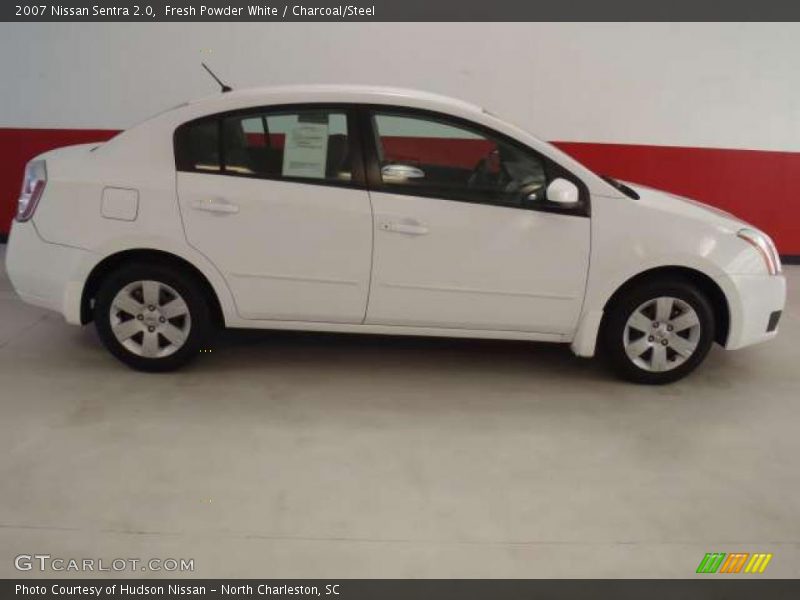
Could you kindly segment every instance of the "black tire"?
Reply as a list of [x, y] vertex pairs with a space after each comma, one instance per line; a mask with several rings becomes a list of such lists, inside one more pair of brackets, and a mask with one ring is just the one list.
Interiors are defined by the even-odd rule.
[[[624, 292], [607, 308], [601, 331], [601, 352], [617, 375], [629, 381], [642, 384], [656, 385], [671, 383], [688, 375], [704, 360], [709, 351], [715, 337], [715, 321], [711, 305], [703, 292], [690, 282], [679, 278], [671, 278], [667, 280], [647, 280]], [[696, 345], [694, 351], [682, 363], [663, 371], [654, 371], [644, 368], [629, 357], [625, 347], [626, 326], [629, 318], [644, 304], [661, 297], [674, 298], [683, 302], [695, 311], [699, 324], [699, 334], [694, 333]], [[664, 352], [670, 352], [667, 348], [671, 349], [673, 359], [680, 359], [676, 352], [670, 348], [670, 340], [666, 340]], [[648, 353], [656, 350], [647, 350], [638, 360], [647, 362]], [[647, 341], [654, 339], [658, 344], [658, 338], [645, 334]], [[676, 334], [660, 332], [659, 335], [672, 336]]]
[[[119, 360], [137, 370], [152, 372], [163, 372], [178, 369], [194, 359], [207, 342], [213, 330], [211, 310], [203, 288], [192, 275], [170, 265], [158, 265], [143, 263], [127, 263], [109, 274], [99, 286], [94, 307], [94, 320], [97, 331], [106, 348]], [[112, 303], [121, 290], [140, 281], [153, 281], [161, 284], [158, 295], [167, 303], [171, 298], [169, 288], [178, 294], [185, 304], [188, 321], [185, 316], [169, 320], [165, 316], [160, 326], [158, 313], [145, 313], [146, 320], [138, 319], [144, 326], [151, 321], [158, 341], [158, 352], [167, 351], [159, 346], [167, 347], [171, 342], [160, 333], [160, 328], [175, 324], [183, 328], [184, 336], [180, 346], [169, 355], [150, 357], [137, 354], [119, 341], [113, 330], [115, 324], [136, 318], [115, 309], [112, 316]], [[135, 348], [137, 341], [136, 334], [127, 343]], [[134, 288], [133, 295], [141, 293]], [[142, 331], [142, 336], [149, 335]]]

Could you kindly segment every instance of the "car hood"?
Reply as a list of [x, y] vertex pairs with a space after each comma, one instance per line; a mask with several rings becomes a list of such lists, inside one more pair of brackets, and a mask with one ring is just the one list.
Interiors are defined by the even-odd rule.
[[692, 199], [675, 195], [668, 192], [625, 181], [623, 183], [635, 191], [641, 197], [637, 201], [646, 205], [654, 210], [692, 219], [735, 232], [744, 227], [752, 227], [750, 224], [730, 213]]

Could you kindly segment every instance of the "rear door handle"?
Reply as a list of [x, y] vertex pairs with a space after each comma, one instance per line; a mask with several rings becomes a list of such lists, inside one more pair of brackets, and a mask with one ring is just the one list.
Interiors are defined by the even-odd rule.
[[381, 223], [380, 228], [385, 231], [410, 235], [425, 235], [429, 233], [428, 227], [424, 224], [414, 220], [403, 220], [401, 221], [385, 221]]
[[227, 202], [219, 199], [194, 200], [190, 206], [196, 210], [200, 210], [209, 212], [229, 214], [234, 214], [239, 212], [239, 206], [233, 203]]

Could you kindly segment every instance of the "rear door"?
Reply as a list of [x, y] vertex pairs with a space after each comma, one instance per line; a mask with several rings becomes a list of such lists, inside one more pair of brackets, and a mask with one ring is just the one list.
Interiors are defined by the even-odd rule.
[[240, 317], [247, 319], [361, 323], [365, 317], [372, 249], [372, 221], [370, 201], [363, 182], [363, 162], [355, 118], [350, 107], [305, 105], [247, 110], [203, 119], [183, 125], [176, 133], [178, 199], [188, 242], [218, 266], [232, 291]]

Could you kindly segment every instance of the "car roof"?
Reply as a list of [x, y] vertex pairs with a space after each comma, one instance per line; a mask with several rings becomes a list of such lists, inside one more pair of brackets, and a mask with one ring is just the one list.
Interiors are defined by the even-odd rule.
[[485, 112], [480, 106], [458, 99], [439, 94], [406, 88], [368, 85], [340, 84], [309, 84], [305, 85], [289, 85], [257, 87], [233, 90], [229, 92], [205, 96], [189, 102], [188, 105], [198, 109], [207, 107], [214, 110], [223, 110], [227, 104], [232, 108], [249, 103], [296, 103], [315, 102], [379, 104], [406, 105], [458, 112], [479, 113]]

